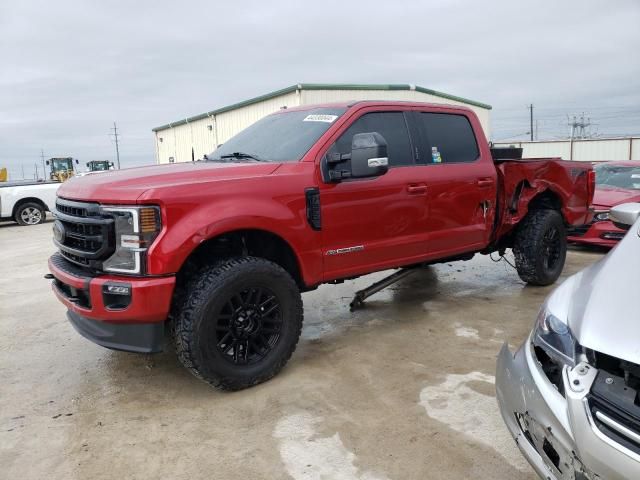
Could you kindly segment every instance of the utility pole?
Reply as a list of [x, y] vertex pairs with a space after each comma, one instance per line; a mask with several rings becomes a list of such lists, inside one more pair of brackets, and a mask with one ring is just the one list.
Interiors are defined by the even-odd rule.
[[533, 108], [534, 108], [533, 104], [531, 104], [527, 107], [530, 111], [530, 140], [532, 141], [534, 140], [534, 136], [533, 117]]
[[46, 180], [46, 166], [44, 154], [43, 149], [41, 149], [41, 155], [43, 171], [43, 180], [47, 181]]
[[120, 169], [119, 146], [119, 142], [118, 139], [119, 135], [117, 130], [117, 126], [115, 121], [114, 120], [113, 134], [115, 141], [117, 160], [117, 168]]

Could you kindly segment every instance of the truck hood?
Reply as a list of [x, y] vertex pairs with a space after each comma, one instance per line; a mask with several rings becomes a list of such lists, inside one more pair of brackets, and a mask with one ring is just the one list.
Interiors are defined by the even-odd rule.
[[259, 177], [271, 174], [279, 167], [280, 163], [228, 162], [189, 162], [187, 163], [169, 164], [110, 171], [95, 175], [88, 175], [80, 177], [75, 177], [65, 182], [58, 191], [58, 195], [68, 199], [120, 204], [134, 203], [148, 190], [153, 189], [157, 191], [165, 188], [181, 186]]
[[638, 315], [636, 298], [640, 277], [640, 220], [630, 230], [620, 243], [606, 256], [598, 262], [568, 279], [550, 298], [548, 304], [553, 309], [557, 309], [552, 303], [566, 305], [568, 324], [577, 341], [584, 347], [640, 365], [640, 319]]
[[640, 202], [640, 191], [636, 190], [600, 186], [596, 188], [594, 195], [593, 204], [596, 209], [608, 209], [619, 204], [629, 202]]

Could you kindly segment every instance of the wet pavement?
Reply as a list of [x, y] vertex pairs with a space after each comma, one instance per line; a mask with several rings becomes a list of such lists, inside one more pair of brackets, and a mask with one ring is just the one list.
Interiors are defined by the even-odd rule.
[[[355, 291], [384, 276], [377, 274], [304, 294], [305, 323], [298, 349], [280, 375], [265, 384], [237, 393], [222, 393], [210, 388], [181, 367], [172, 351], [152, 356], [109, 351], [81, 338], [66, 321], [64, 308], [56, 301], [44, 276], [48, 257], [53, 251], [50, 222], [33, 228], [0, 223], [0, 471], [0, 477], [27, 479], [55, 478], [288, 479], [536, 479], [502, 424], [494, 397], [494, 362], [503, 340], [514, 346], [523, 341], [549, 288], [526, 287], [506, 262], [495, 263], [481, 255], [468, 262], [454, 262], [423, 269], [370, 298], [362, 309], [352, 314], [347, 307]], [[563, 278], [602, 257], [601, 252], [571, 250]]]

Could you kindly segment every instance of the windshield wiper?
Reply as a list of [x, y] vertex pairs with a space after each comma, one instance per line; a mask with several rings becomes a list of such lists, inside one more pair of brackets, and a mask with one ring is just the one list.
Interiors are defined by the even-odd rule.
[[222, 155], [218, 158], [225, 159], [233, 158], [242, 159], [250, 159], [258, 161], [266, 161], [254, 155], [242, 152], [232, 152], [234, 153], [223, 155]]

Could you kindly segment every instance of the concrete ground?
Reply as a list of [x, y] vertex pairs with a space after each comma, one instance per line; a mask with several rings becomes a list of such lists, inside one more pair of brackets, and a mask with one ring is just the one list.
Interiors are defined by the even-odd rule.
[[[38, 479], [47, 478], [293, 479], [531, 479], [535, 477], [502, 424], [494, 396], [494, 366], [496, 355], [505, 339], [514, 347], [527, 336], [540, 304], [551, 288], [525, 287], [510, 266], [479, 256], [469, 262], [450, 263], [425, 269], [371, 298], [364, 309], [351, 314], [347, 306], [354, 292], [382, 275], [375, 275], [305, 294], [305, 327], [296, 353], [280, 375], [265, 384], [233, 394], [215, 391], [182, 368], [172, 351], [152, 357], [111, 351], [82, 339], [66, 321], [64, 309], [54, 297], [44, 276], [47, 258], [53, 251], [50, 221], [37, 227], [19, 227], [13, 223], [0, 224], [0, 470], [0, 478]], [[601, 257], [600, 253], [571, 250], [564, 275], [570, 275]]]

